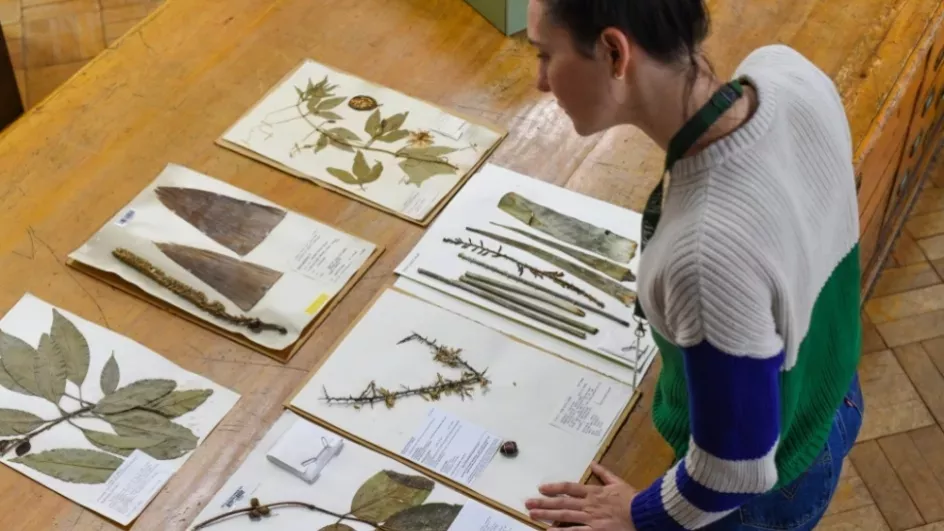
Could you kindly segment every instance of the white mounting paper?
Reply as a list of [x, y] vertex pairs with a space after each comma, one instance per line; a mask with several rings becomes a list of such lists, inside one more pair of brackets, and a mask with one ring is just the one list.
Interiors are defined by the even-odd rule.
[[[291, 411], [285, 411], [188, 528], [192, 529], [201, 522], [228, 511], [249, 506], [249, 500], [255, 496], [263, 504], [285, 501], [303, 501], [340, 514], [350, 512], [354, 494], [367, 479], [384, 470], [415, 476], [418, 472], [390, 458], [349, 441], [345, 442], [343, 451], [333, 459], [314, 483], [309, 484], [266, 460], [266, 453], [295, 422], [309, 422]], [[523, 531], [533, 529], [442, 484], [436, 482], [424, 504], [441, 503], [463, 505], [450, 531]], [[318, 530], [337, 522], [336, 518], [303, 508], [288, 507], [272, 509], [271, 516], [254, 521], [244, 514], [206, 528], [211, 530], [217, 527], [230, 531]], [[374, 531], [374, 526], [348, 520], [342, 523], [357, 531]], [[331, 432], [312, 423], [312, 430], [320, 430], [324, 437], [334, 437]], [[469, 527], [481, 522], [488, 522], [494, 527]]]
[[[382, 293], [289, 404], [345, 432], [398, 455], [426, 420], [432, 406], [506, 441], [516, 441], [520, 452], [514, 459], [497, 454], [474, 480], [470, 488], [526, 517], [525, 501], [535, 495], [538, 486], [547, 481], [579, 481], [604, 444], [604, 440], [566, 431], [551, 425], [551, 421], [580, 378], [603, 378], [611, 389], [599, 411], [610, 415], [602, 420], [608, 433], [617, 428], [617, 421], [633, 395], [633, 387], [559, 357], [520, 342], [456, 314], [392, 289]], [[359, 395], [370, 382], [393, 391], [405, 386], [416, 387], [435, 382], [437, 372], [445, 378], [459, 378], [462, 372], [434, 361], [430, 347], [416, 341], [397, 343], [415, 332], [450, 348], [461, 348], [461, 357], [490, 380], [485, 392], [476, 386], [469, 398], [445, 395], [432, 404], [420, 397], [398, 398], [391, 410], [381, 403], [356, 409], [350, 406], [324, 402], [325, 393], [331, 396]]]
[[[223, 141], [249, 151], [268, 161], [289, 169], [293, 174], [314, 182], [344, 191], [366, 201], [418, 221], [424, 220], [503, 135], [491, 129], [462, 120], [433, 105], [311, 60], [306, 60], [275, 87], [222, 135]], [[378, 108], [385, 119], [400, 113], [409, 112], [401, 128], [413, 133], [426, 132], [432, 135], [428, 140], [435, 145], [456, 150], [444, 155], [448, 162], [457, 167], [453, 173], [439, 174], [413, 183], [399, 166], [407, 159], [397, 155], [402, 148], [421, 148], [430, 146], [411, 137], [400, 138], [393, 142], [375, 141], [360, 151], [371, 169], [378, 162], [382, 164], [382, 173], [378, 179], [363, 185], [344, 182], [327, 171], [330, 167], [353, 173], [354, 150], [329, 145], [315, 151], [320, 135], [315, 125], [322, 131], [343, 127], [351, 134], [357, 135], [357, 140], [347, 139], [360, 146], [368, 144], [370, 136], [366, 131], [366, 121], [373, 111], [361, 111], [350, 108], [346, 100], [329, 108], [335, 119], [308, 114], [304, 119], [300, 112], [307, 112], [307, 103], [300, 103], [300, 95], [311, 83], [316, 84], [325, 79], [336, 87], [331, 97], [351, 98], [360, 95], [370, 96], [380, 104]]]
[[[635, 328], [632, 308], [568, 273], [564, 277], [605, 303], [604, 310], [633, 324], [628, 328], [589, 311], [581, 321], [599, 328], [599, 333], [582, 339], [557, 330], [467, 292], [420, 274], [418, 270], [423, 268], [456, 281], [467, 270], [512, 284], [512, 281], [459, 258], [461, 252], [512, 274], [518, 273], [514, 264], [504, 260], [475, 255], [473, 251], [443, 242], [444, 238], [472, 239], [477, 244], [480, 240], [491, 249], [502, 248], [502, 252], [541, 269], [560, 270], [554, 266], [526, 252], [467, 231], [466, 227], [482, 229], [524, 242], [575, 262], [562, 253], [523, 236], [491, 224], [495, 222], [521, 229], [551, 240], [550, 236], [529, 228], [497, 207], [501, 197], [509, 192], [515, 192], [531, 200], [639, 242], [641, 214], [490, 164], [484, 165], [453, 199], [395, 271], [400, 276], [395, 286], [496, 329], [636, 385], [648, 368], [656, 345], [648, 332], [640, 343], [641, 359], [637, 359]], [[579, 295], [525, 272], [522, 277], [575, 299], [587, 302]], [[639, 267], [639, 253], [627, 265], [634, 273]], [[624, 286], [636, 290], [636, 282], [622, 282]]]
[[[276, 350], [284, 349], [297, 341], [304, 330], [339, 293], [376, 250], [374, 244], [286, 209], [253, 194], [185, 167], [169, 163], [159, 176], [83, 245], [68, 256], [76, 261], [99, 270], [115, 274], [151, 295], [219, 328], [236, 333], [257, 344]], [[258, 246], [242, 257], [209, 237], [163, 205], [154, 193], [160, 186], [174, 186], [204, 190], [284, 210], [287, 215]], [[162, 253], [152, 242], [167, 242], [208, 250], [282, 272], [282, 276], [249, 311], [244, 311], [231, 301]], [[269, 330], [256, 333], [211, 315], [113, 257], [111, 251], [118, 247], [123, 247], [148, 260], [171, 276], [201, 290], [211, 298], [222, 303], [229, 314], [253, 317], [287, 328], [287, 334]]]
[[[0, 388], [0, 408], [6, 411], [5, 420], [10, 416], [9, 410], [19, 410], [47, 420], [58, 419], [64, 415], [58, 408], [73, 413], [81, 408], [78, 398], [97, 405], [105, 396], [101, 376], [113, 356], [119, 371], [115, 394], [136, 382], [151, 379], [174, 380], [174, 392], [208, 390], [213, 391], [202, 404], [165, 423], [152, 425], [148, 434], [160, 432], [179, 438], [184, 428], [195, 435], [197, 448], [239, 399], [239, 395], [203, 377], [185, 370], [136, 342], [27, 294], [0, 320], [0, 328], [4, 335], [0, 345], [0, 363], [4, 367], [3, 376], [10, 374], [7, 366], [18, 356], [12, 352], [17, 340], [38, 350], [42, 335], [50, 333], [55, 310], [76, 327], [88, 344], [89, 360], [87, 373], [80, 388], [70, 380], [65, 383], [65, 393], [56, 405], [46, 399], [9, 390], [7, 378]], [[52, 450], [74, 449], [102, 454], [113, 463], [123, 462], [108, 477], [97, 483], [80, 483], [63, 480], [16, 461], [17, 455], [11, 450], [0, 461], [4, 464], [83, 506], [125, 526], [135, 519], [166, 482], [192, 456], [192, 451], [173, 459], [153, 459], [136, 450], [126, 457], [114, 452], [106, 452], [90, 442], [79, 428], [107, 434], [115, 434], [113, 426], [100, 418], [84, 415], [62, 422], [32, 438], [30, 451], [23, 457], [37, 456]], [[14, 441], [23, 435], [11, 435], [0, 438]], [[35, 359], [42, 359], [35, 349]]]

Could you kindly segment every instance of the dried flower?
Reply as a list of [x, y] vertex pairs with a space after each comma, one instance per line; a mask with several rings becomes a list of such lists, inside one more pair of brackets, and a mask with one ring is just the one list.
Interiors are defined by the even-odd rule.
[[433, 145], [434, 140], [431, 134], [427, 131], [411, 131], [407, 144], [415, 148], [427, 147]]

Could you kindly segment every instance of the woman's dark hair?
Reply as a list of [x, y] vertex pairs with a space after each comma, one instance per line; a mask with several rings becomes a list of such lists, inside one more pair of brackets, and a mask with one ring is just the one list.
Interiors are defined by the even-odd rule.
[[709, 19], [704, 0], [542, 0], [552, 21], [569, 30], [578, 50], [589, 57], [593, 56], [596, 44], [603, 30], [610, 27], [618, 28], [655, 59], [665, 63], [672, 63], [687, 59], [694, 65], [696, 50], [707, 35], [709, 27]]

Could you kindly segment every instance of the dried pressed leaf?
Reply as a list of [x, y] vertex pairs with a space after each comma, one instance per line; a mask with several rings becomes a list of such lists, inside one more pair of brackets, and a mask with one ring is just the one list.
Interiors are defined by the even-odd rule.
[[58, 404], [64, 393], [67, 374], [66, 361], [54, 346], [51, 337], [47, 334], [43, 334], [40, 340], [34, 367], [36, 381], [41, 396], [45, 398], [54, 404]]
[[147, 405], [147, 409], [172, 418], [177, 417], [193, 411], [201, 405], [212, 395], [213, 391], [209, 389], [200, 389], [196, 390], [175, 391], [154, 402]]
[[409, 112], [404, 112], [393, 115], [383, 121], [382, 130], [385, 134], [397, 130], [401, 128], [405, 122], [408, 116]]
[[324, 99], [318, 106], [318, 110], [321, 111], [332, 109], [336, 107], [345, 101], [347, 97], [335, 97], [333, 98]]
[[336, 168], [330, 167], [326, 169], [328, 173], [337, 178], [346, 184], [355, 185], [359, 184], [358, 179], [353, 175], [349, 172]]
[[147, 379], [134, 382], [106, 396], [100, 400], [93, 410], [96, 414], [107, 415], [116, 414], [146, 405], [171, 393], [176, 386], [176, 381], [164, 379]]
[[122, 459], [109, 454], [93, 450], [79, 449], [55, 449], [23, 457], [15, 458], [12, 462], [24, 465], [42, 473], [67, 482], [85, 484], [98, 484], [105, 483], [113, 473], [124, 463]]
[[136, 449], [143, 449], [152, 447], [165, 441], [166, 437], [154, 435], [125, 436], [90, 430], [82, 430], [87, 440], [97, 447], [105, 451], [125, 456], [129, 455]]
[[198, 439], [191, 430], [175, 423], [156, 413], [137, 409], [122, 413], [104, 416], [118, 435], [133, 437], [164, 437], [164, 442], [142, 449], [143, 452], [156, 459], [165, 460], [179, 458], [196, 448]]
[[416, 158], [422, 158], [434, 161], [442, 161], [441, 156], [458, 151], [454, 148], [443, 146], [431, 146], [427, 147], [406, 147], [398, 151], [403, 155]]
[[455, 171], [451, 166], [446, 163], [412, 159], [401, 161], [399, 165], [408, 178], [407, 184], [412, 184], [419, 187], [429, 179], [437, 175], [453, 174]]
[[100, 376], [100, 386], [103, 392], [103, 394], [108, 395], [112, 393], [116, 390], [120, 380], [120, 371], [113, 352], [109, 359], [106, 363]]
[[[20, 391], [30, 395], [43, 396], [37, 382], [35, 365], [37, 356], [36, 350], [31, 346], [18, 338], [0, 331], [0, 360], [7, 375], [11, 377], [13, 384], [19, 387]], [[15, 390], [5, 384], [8, 389]]]
[[358, 518], [375, 522], [383, 522], [393, 515], [408, 508], [422, 504], [430, 494], [434, 486], [433, 481], [422, 476], [414, 476], [403, 474], [388, 470], [383, 470], [371, 477], [358, 489], [353, 498], [351, 508], [351, 513]]
[[431, 503], [406, 509], [394, 515], [384, 522], [384, 528], [393, 531], [447, 531], [462, 509], [462, 505], [442, 503]]
[[342, 523], [338, 523], [334, 524], [331, 524], [327, 526], [320, 529], [319, 531], [355, 531], [353, 528]]
[[282, 277], [283, 273], [255, 264], [238, 260], [212, 251], [174, 244], [158, 243], [157, 246], [165, 255], [199, 279], [230, 300], [245, 312], [255, 306], [276, 282]]
[[340, 150], [353, 153], [354, 149], [348, 144], [337, 141], [333, 138], [329, 138], [330, 145]]
[[382, 132], [381, 127], [381, 117], [380, 110], [376, 109], [370, 116], [366, 121], [364, 131], [373, 138]]
[[54, 308], [53, 313], [53, 321], [50, 333], [53, 345], [65, 361], [67, 372], [67, 379], [78, 386], [82, 386], [88, 371], [90, 360], [89, 346], [86, 339], [74, 324]]
[[13, 436], [26, 434], [43, 425], [46, 421], [34, 414], [26, 411], [0, 408], [0, 436]]
[[353, 163], [352, 172], [359, 181], [363, 181], [369, 174], [371, 170], [367, 163], [362, 151], [358, 151], [355, 156]]
[[[286, 215], [286, 211], [275, 207], [238, 199], [225, 195], [193, 188], [171, 187], [158, 187], [155, 192], [158, 198], [168, 209], [213, 240], [241, 256], [245, 256], [259, 245], [282, 222]], [[327, 145], [326, 137], [323, 142]]]
[[324, 148], [328, 146], [329, 140], [327, 136], [322, 133], [319, 137], [318, 141], [316, 143], [315, 147], [314, 152], [317, 153], [324, 149]]
[[400, 129], [401, 130], [393, 131], [382, 135], [377, 139], [382, 142], [391, 143], [396, 142], [405, 138], [409, 136], [410, 134], [408, 130]]
[[360, 137], [355, 133], [347, 128], [341, 127], [334, 127], [326, 131], [330, 134], [329, 135], [339, 140], [346, 141], [359, 141]]
[[592, 224], [561, 213], [555, 210], [534, 202], [514, 192], [509, 192], [500, 199], [498, 208], [527, 225], [564, 242], [603, 256], [620, 263], [629, 263], [635, 253], [637, 245], [634, 241]]
[[342, 120], [343, 117], [331, 111], [319, 111], [316, 116], [329, 120]]
[[376, 181], [382, 175], [383, 171], [383, 166], [381, 162], [377, 161], [368, 174], [362, 181], [362, 185]]

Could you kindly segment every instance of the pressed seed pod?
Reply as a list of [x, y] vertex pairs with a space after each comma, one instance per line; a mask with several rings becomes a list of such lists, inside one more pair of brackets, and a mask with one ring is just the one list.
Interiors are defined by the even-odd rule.
[[378, 103], [377, 100], [370, 96], [364, 95], [358, 95], [349, 99], [348, 104], [350, 108], [360, 111], [367, 111], [372, 110], [378, 107]]

